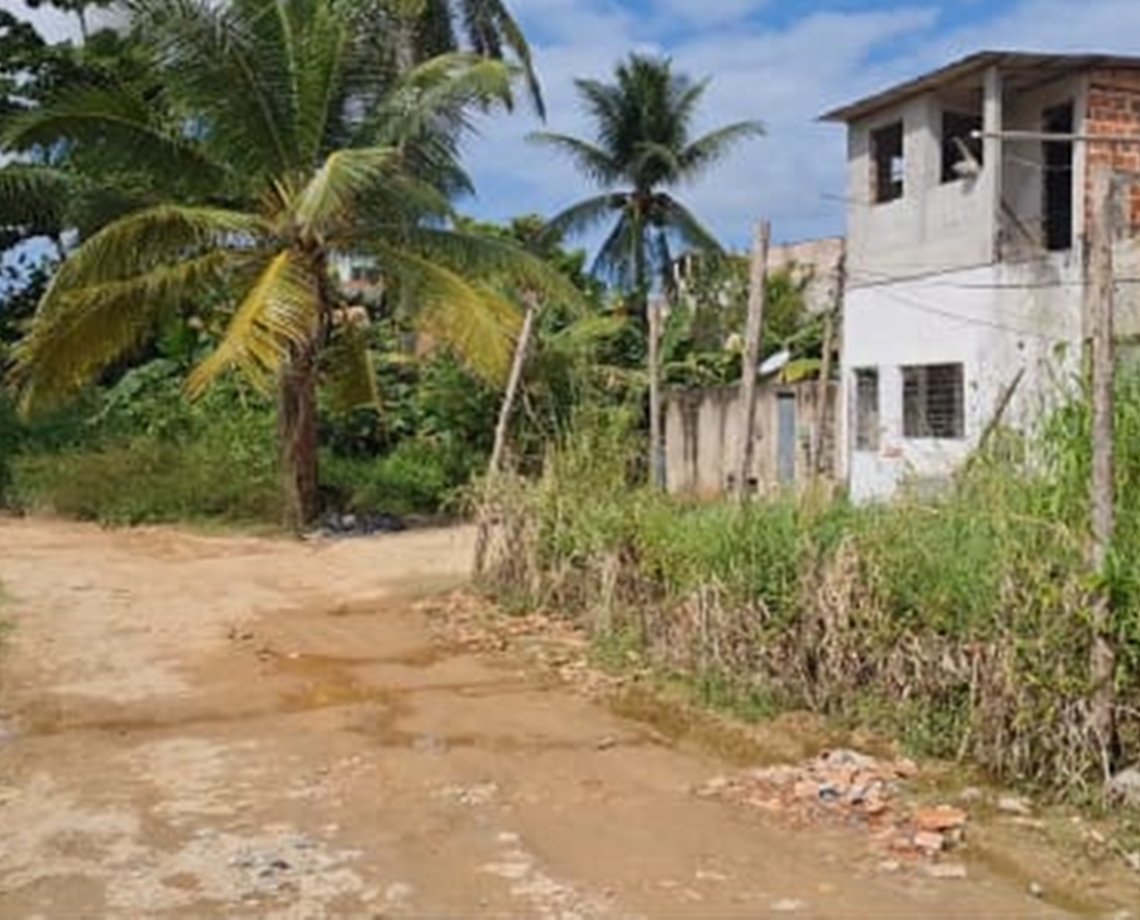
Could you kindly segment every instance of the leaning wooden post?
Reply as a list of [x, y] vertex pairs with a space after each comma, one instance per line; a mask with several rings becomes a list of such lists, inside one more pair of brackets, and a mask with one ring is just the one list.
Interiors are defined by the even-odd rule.
[[[1117, 183], [1110, 164], [1093, 165], [1090, 197], [1088, 282], [1086, 286], [1088, 334], [1091, 341], [1092, 427], [1092, 465], [1090, 486], [1091, 524], [1090, 566], [1095, 576], [1103, 581], [1107, 574], [1115, 528], [1114, 321], [1114, 282], [1113, 245], [1116, 235], [1117, 211], [1115, 189]], [[1102, 584], [1098, 587], [1092, 613], [1093, 641], [1090, 663], [1092, 690], [1091, 727], [1107, 758], [1115, 739], [1115, 654], [1111, 637], [1112, 611], [1107, 587]]]
[[836, 271], [836, 292], [834, 305], [824, 314], [824, 322], [820, 373], [817, 391], [816, 424], [813, 439], [811, 457], [813, 472], [817, 477], [822, 477], [825, 471], [825, 466], [823, 461], [826, 442], [826, 433], [830, 418], [829, 405], [832, 361], [836, 335], [836, 325], [842, 321], [842, 312], [846, 283], [846, 249], [845, 244], [841, 251]]
[[[509, 428], [529, 349], [538, 307], [537, 295], [529, 291], [524, 297], [526, 307], [523, 323], [516, 344], [506, 389], [500, 407], [491, 456], [489, 461], [486, 482], [488, 489], [492, 487], [501, 469]], [[484, 570], [491, 523], [485, 499], [480, 509], [475, 551], [474, 572], [478, 577]]]
[[661, 363], [660, 347], [662, 334], [663, 316], [663, 300], [658, 297], [651, 297], [647, 304], [648, 333], [649, 407], [649, 441], [648, 459], [649, 467], [649, 482], [654, 489], [664, 489], [666, 483], [662, 426]]
[[756, 385], [761, 343], [766, 292], [768, 253], [770, 242], [770, 223], [765, 220], [759, 224], [751, 259], [748, 308], [741, 378], [741, 396], [740, 403], [742, 415], [734, 489], [737, 500], [742, 502], [748, 494], [748, 484], [754, 456]]

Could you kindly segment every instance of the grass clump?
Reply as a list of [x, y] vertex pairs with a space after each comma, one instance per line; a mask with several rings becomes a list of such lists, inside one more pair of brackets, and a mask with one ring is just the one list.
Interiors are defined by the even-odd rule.
[[1140, 757], [1140, 598], [1134, 561], [1140, 554], [1140, 379], [1124, 380], [1119, 400], [1119, 526], [1108, 585], [1096, 585], [1086, 572], [1088, 411], [1079, 398], [1057, 413], [1031, 445], [1011, 437], [998, 439], [942, 498], [866, 507], [778, 498], [746, 505], [693, 505], [630, 486], [629, 470], [639, 448], [622, 419], [590, 417], [550, 456], [539, 482], [504, 481], [494, 499], [499, 522], [487, 585], [514, 603], [566, 612], [587, 621], [606, 660], [635, 660], [682, 677], [709, 706], [757, 715], [783, 708], [805, 708], [848, 723], [889, 731], [919, 753], [974, 760], [998, 778], [1080, 796], [1099, 786], [1105, 772], [1098, 739], [1088, 736], [1090, 615], [1096, 590], [1111, 590], [1116, 612], [1118, 718], [1123, 759]]

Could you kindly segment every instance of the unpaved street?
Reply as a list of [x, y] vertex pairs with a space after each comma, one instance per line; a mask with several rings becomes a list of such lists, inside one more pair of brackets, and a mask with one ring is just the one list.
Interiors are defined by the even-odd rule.
[[572, 692], [542, 683], [504, 656], [484, 658], [435, 641], [410, 599], [457, 584], [470, 559], [471, 533], [457, 529], [313, 545], [251, 538], [209, 538], [159, 530], [110, 532], [75, 524], [0, 519], [0, 573], [6, 596], [1, 615], [13, 623], [0, 666], [0, 917], [534, 917], [538, 918], [681, 917], [955, 918], [1063, 916], [1016, 885], [972, 866], [966, 881], [882, 875], [846, 831], [791, 831], [724, 802], [700, 800], [690, 790], [725, 768], [709, 754], [665, 746], [646, 726], [625, 720]]

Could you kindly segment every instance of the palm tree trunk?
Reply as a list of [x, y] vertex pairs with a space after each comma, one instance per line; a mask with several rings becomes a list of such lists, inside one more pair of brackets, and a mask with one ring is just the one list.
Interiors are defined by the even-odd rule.
[[286, 500], [286, 525], [299, 532], [315, 521], [319, 511], [318, 478], [317, 395], [317, 368], [315, 343], [310, 343], [295, 350], [289, 364], [282, 373], [279, 384], [278, 427], [282, 474]]

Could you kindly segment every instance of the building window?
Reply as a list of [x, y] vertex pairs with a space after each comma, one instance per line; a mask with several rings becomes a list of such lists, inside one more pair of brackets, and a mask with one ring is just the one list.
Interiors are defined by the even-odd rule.
[[982, 130], [982, 116], [944, 110], [942, 118], [942, 183], [949, 183], [975, 174], [971, 162], [980, 166], [983, 162], [983, 143], [981, 138], [973, 134]]
[[885, 203], [903, 197], [905, 172], [903, 123], [899, 121], [871, 132], [871, 151], [874, 165], [873, 184], [873, 200], [877, 203]]
[[965, 435], [964, 410], [964, 372], [962, 363], [902, 367], [904, 437], [914, 439], [962, 439]]
[[879, 416], [879, 373], [877, 368], [864, 368], [854, 370], [855, 382], [855, 449], [859, 451], [876, 451], [879, 447], [880, 427]]
[[[1073, 247], [1073, 145], [1071, 141], [1042, 143], [1043, 181], [1044, 244], [1049, 251], [1066, 251]], [[1046, 133], [1072, 134], [1074, 129], [1074, 105], [1070, 102], [1043, 111], [1043, 128]]]

